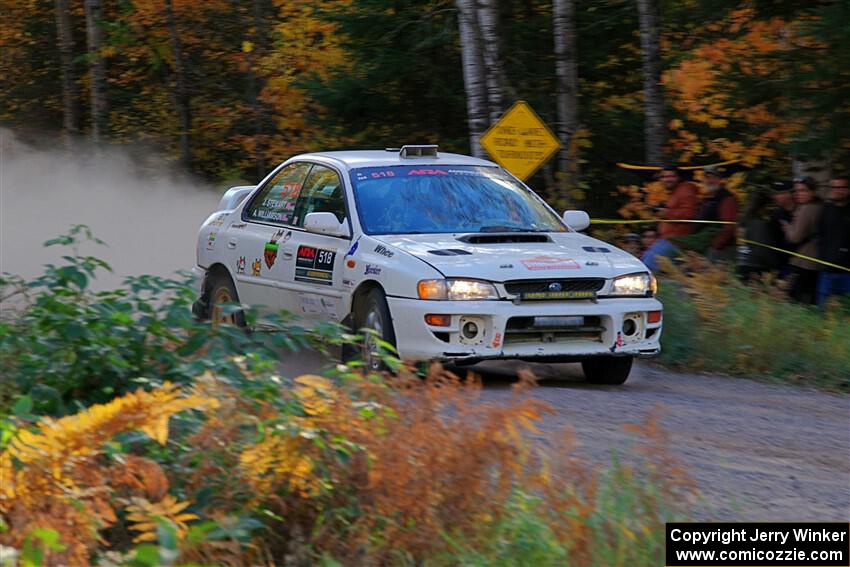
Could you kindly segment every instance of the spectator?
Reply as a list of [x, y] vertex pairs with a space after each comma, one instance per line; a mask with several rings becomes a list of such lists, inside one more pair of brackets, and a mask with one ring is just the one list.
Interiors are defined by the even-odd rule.
[[631, 254], [635, 256], [641, 256], [640, 238], [637, 234], [629, 233], [624, 236], [622, 242], [622, 249]]
[[[746, 211], [741, 220], [743, 238], [750, 241], [764, 244], [775, 247], [779, 245], [771, 225], [771, 215], [768, 209], [771, 202], [771, 197], [767, 192], [759, 191], [752, 196]], [[740, 278], [746, 282], [759, 278], [763, 274], [777, 268], [781, 260], [780, 253], [765, 247], [747, 243], [743, 243], [737, 249], [737, 272]]]
[[[818, 251], [816, 236], [822, 203], [816, 192], [816, 181], [810, 177], [805, 177], [794, 180], [794, 198], [797, 206], [794, 212], [791, 222], [782, 223], [784, 233], [789, 243], [794, 247], [793, 252], [810, 257], [817, 257]], [[815, 303], [818, 275], [821, 264], [795, 256], [790, 259], [791, 270], [791, 285], [788, 293], [792, 299], [799, 302], [811, 304]]]
[[[818, 225], [818, 258], [850, 270], [850, 181], [846, 175], [834, 177], [830, 182], [829, 202], [823, 205]], [[817, 304], [822, 307], [829, 297], [835, 295], [850, 295], [850, 272], [831, 267], [825, 266], [820, 274], [817, 291]]]
[[[659, 217], [671, 220], [695, 219], [699, 205], [698, 187], [692, 182], [682, 180], [678, 169], [674, 166], [664, 166], [658, 177], [669, 193], [668, 200], [665, 207], [659, 209]], [[692, 225], [685, 223], [661, 223], [659, 227], [660, 239], [666, 240], [670, 238], [689, 235], [692, 231]]]
[[641, 240], [642, 252], [644, 252], [650, 248], [654, 244], [658, 238], [657, 230], [651, 229], [647, 229], [642, 233]]
[[[737, 200], [725, 187], [721, 172], [716, 167], [705, 167], [704, 172], [704, 183], [709, 197], [701, 205], [697, 216], [698, 220], [736, 222], [738, 211]], [[707, 257], [713, 262], [724, 261], [731, 261], [735, 258], [736, 224], [727, 225], [719, 225], [711, 239], [707, 253]]]
[[[794, 201], [793, 184], [788, 182], [781, 181], [773, 183], [773, 201], [777, 206], [770, 218], [770, 225], [772, 245], [783, 250], [790, 250], [794, 247], [788, 242], [783, 229], [783, 224], [791, 222], [796, 205]], [[777, 266], [780, 279], [785, 279], [789, 276], [790, 270], [789, 262], [792, 256], [782, 253], [777, 253]]]
[[[699, 205], [698, 189], [694, 183], [682, 180], [678, 169], [674, 166], [664, 166], [658, 177], [670, 194], [665, 207], [658, 209], [658, 214], [661, 218], [673, 220], [694, 219]], [[657, 260], [659, 256], [673, 257], [678, 254], [678, 250], [669, 239], [689, 235], [692, 231], [692, 225], [685, 223], [666, 223], [662, 222], [659, 226], [659, 236], [644, 253], [641, 259], [652, 271], [657, 271], [660, 267]]]

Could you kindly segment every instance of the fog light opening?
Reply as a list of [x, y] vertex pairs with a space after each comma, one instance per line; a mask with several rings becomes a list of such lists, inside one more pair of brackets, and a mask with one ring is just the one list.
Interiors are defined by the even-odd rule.
[[478, 325], [473, 322], [468, 322], [463, 325], [461, 332], [464, 338], [471, 340], [475, 339], [478, 335], [479, 331]]
[[631, 319], [626, 319], [623, 323], [623, 334], [627, 336], [632, 336], [636, 333], [637, 329], [637, 325], [635, 321]]

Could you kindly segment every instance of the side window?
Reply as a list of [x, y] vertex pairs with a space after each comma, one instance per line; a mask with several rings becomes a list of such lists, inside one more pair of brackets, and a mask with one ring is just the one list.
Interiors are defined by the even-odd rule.
[[303, 183], [312, 164], [306, 163], [294, 163], [285, 167], [270, 180], [248, 207], [247, 217], [256, 220], [281, 223], [290, 225], [295, 224], [295, 213], [296, 203], [303, 190]]
[[302, 189], [295, 208], [295, 218], [292, 224], [299, 227], [303, 227], [305, 215], [316, 212], [330, 212], [336, 215], [339, 223], [345, 219], [345, 208], [342, 183], [337, 173], [332, 169], [319, 165], [314, 165]]

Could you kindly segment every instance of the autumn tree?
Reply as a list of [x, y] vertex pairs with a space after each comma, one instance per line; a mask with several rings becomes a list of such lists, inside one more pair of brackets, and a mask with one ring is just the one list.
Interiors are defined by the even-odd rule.
[[656, 0], [637, 0], [640, 26], [640, 40], [643, 59], [643, 67], [645, 130], [644, 136], [646, 163], [660, 165], [663, 160], [663, 146], [666, 140], [666, 129], [664, 115], [664, 104], [661, 77], [662, 68], [661, 53], [661, 30]]
[[91, 139], [96, 144], [107, 135], [108, 123], [108, 110], [106, 94], [106, 72], [105, 61], [102, 51], [102, 10], [100, 0], [84, 0], [87, 36], [87, 55], [89, 63], [89, 82], [91, 125]]
[[[562, 175], [568, 177], [568, 172], [577, 173], [577, 165], [572, 137], [578, 129], [578, 87], [575, 18], [575, 0], [552, 0], [555, 67], [557, 79], [556, 101], [558, 118], [556, 130], [561, 146], [559, 153], [559, 169]], [[564, 185], [570, 185], [570, 180], [566, 177]]]
[[62, 85], [63, 117], [63, 127], [68, 141], [79, 132], [81, 121], [79, 102], [79, 91], [75, 71], [74, 60], [75, 56], [72, 24], [69, 0], [55, 0], [55, 14], [58, 40], [57, 45], [60, 64], [60, 70]]

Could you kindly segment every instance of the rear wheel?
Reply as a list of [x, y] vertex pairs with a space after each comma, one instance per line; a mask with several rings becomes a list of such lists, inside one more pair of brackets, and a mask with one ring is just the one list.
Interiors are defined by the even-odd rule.
[[213, 326], [217, 326], [221, 324], [230, 324], [245, 328], [246, 324], [243, 311], [227, 312], [222, 305], [229, 303], [238, 303], [239, 299], [235, 286], [228, 275], [220, 274], [215, 274], [210, 276], [209, 288], [210, 306], [210, 318]]
[[588, 382], [598, 384], [619, 385], [625, 383], [629, 376], [633, 362], [633, 357], [629, 356], [620, 357], [606, 356], [601, 356], [584, 360], [581, 362], [583, 371]]
[[379, 371], [385, 368], [381, 358], [377, 339], [381, 339], [395, 347], [396, 339], [389, 310], [384, 293], [380, 288], [370, 290], [355, 311], [354, 317], [355, 327], [358, 332], [364, 330], [373, 331], [365, 333], [360, 344], [360, 354], [368, 370]]

